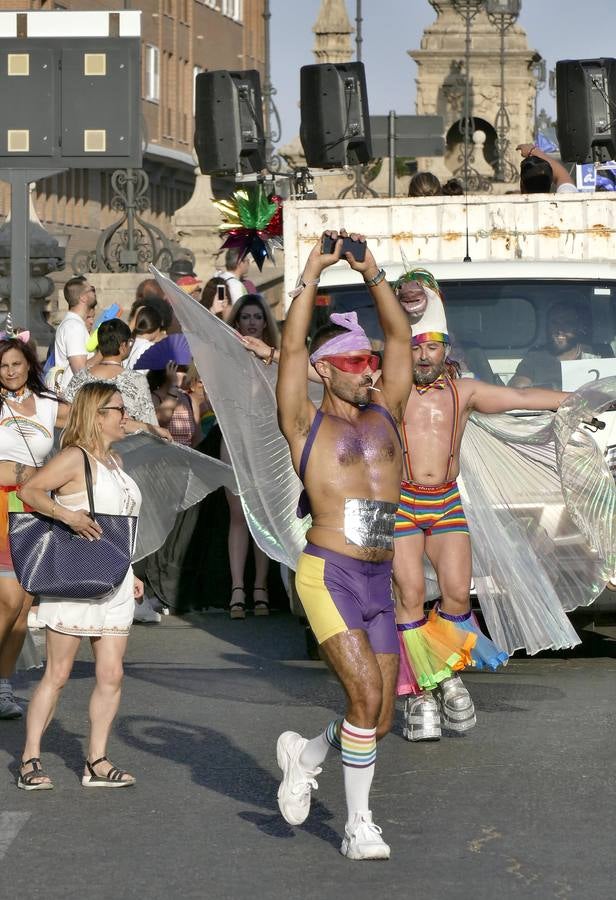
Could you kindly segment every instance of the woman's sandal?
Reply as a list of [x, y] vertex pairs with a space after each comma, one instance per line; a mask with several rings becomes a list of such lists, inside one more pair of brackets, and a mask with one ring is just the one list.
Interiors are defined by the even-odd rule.
[[[229, 608], [230, 619], [245, 619], [246, 615], [246, 608], [244, 586], [237, 586], [232, 588], [231, 599]], [[232, 601], [233, 595], [236, 591], [242, 591], [244, 594], [243, 600]]]
[[90, 774], [82, 776], [82, 786], [87, 787], [104, 787], [115, 788], [135, 785], [136, 780], [132, 775], [110, 764], [110, 768], [105, 775], [97, 775], [94, 767], [103, 762], [109, 762], [108, 757], [104, 756], [91, 763], [86, 759], [86, 768]]
[[254, 587], [253, 590], [253, 594], [258, 591], [263, 593], [266, 599], [262, 600], [254, 600], [254, 616], [269, 616], [270, 610], [268, 592], [266, 588]]
[[32, 758], [21, 763], [21, 770], [25, 766], [32, 765], [32, 770], [28, 772], [24, 773], [20, 771], [17, 781], [17, 787], [25, 791], [46, 790], [53, 789], [54, 786], [51, 780], [45, 781], [35, 781], [35, 779], [48, 778], [41, 766], [40, 758]]

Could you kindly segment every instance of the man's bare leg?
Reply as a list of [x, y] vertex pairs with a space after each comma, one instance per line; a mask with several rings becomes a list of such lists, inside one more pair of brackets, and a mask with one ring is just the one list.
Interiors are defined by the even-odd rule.
[[395, 712], [396, 688], [399, 666], [399, 655], [391, 653], [387, 654], [375, 654], [381, 672], [382, 682], [382, 704], [377, 726], [376, 738], [377, 742], [387, 735], [392, 728]]
[[470, 589], [472, 574], [472, 559], [470, 538], [466, 533], [450, 533], [429, 535], [426, 539], [425, 551], [436, 572], [441, 595], [440, 607], [447, 614], [457, 616], [466, 615], [470, 610]]
[[425, 590], [425, 582], [423, 562], [424, 546], [425, 542], [423, 533], [396, 538], [395, 543], [395, 553], [393, 561], [393, 576], [396, 592], [396, 619], [399, 625], [415, 622], [422, 619], [424, 614]]
[[388, 858], [390, 852], [373, 823], [369, 805], [369, 794], [375, 768], [377, 728], [384, 734], [389, 727], [393, 716], [393, 696], [398, 657], [392, 653], [375, 655], [363, 630], [350, 630], [333, 636], [321, 644], [322, 655], [342, 685], [347, 701], [345, 718], [332, 721], [322, 734], [309, 741], [292, 732], [286, 732], [279, 738], [277, 750], [279, 764], [285, 775], [279, 793], [279, 805], [285, 819], [292, 824], [300, 824], [308, 815], [310, 804], [310, 790], [316, 786], [314, 779], [331, 746], [341, 750], [348, 816], [341, 852], [352, 859], [375, 858]]

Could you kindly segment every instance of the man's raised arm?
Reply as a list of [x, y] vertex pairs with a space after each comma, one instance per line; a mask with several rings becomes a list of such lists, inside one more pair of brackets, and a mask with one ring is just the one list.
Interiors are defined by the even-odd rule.
[[[397, 420], [402, 420], [413, 382], [412, 367], [411, 330], [408, 318], [386, 279], [384, 270], [379, 269], [371, 252], [367, 247], [364, 262], [358, 262], [350, 253], [346, 253], [346, 258], [352, 268], [361, 273], [374, 301], [384, 338], [382, 376], [379, 384], [382, 389], [387, 405]], [[352, 239], [366, 240], [363, 237], [351, 234]]]
[[[340, 258], [342, 240], [337, 240], [334, 254], [321, 254], [321, 238], [313, 248], [309, 256], [283, 327], [276, 392], [279, 424], [286, 438], [307, 432], [311, 423], [313, 406], [308, 396], [308, 352], [306, 343], [309, 332], [321, 272], [327, 267], [337, 262]], [[337, 232], [326, 232], [333, 237], [337, 239]]]

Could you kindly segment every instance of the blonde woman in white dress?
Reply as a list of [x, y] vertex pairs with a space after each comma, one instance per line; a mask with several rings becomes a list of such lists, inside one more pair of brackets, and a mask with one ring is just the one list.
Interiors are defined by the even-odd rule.
[[[38, 615], [39, 625], [46, 626], [47, 660], [45, 672], [28, 706], [26, 742], [17, 784], [23, 790], [45, 790], [53, 787], [52, 781], [42, 768], [40, 758], [41, 739], [52, 718], [62, 689], [69, 678], [82, 637], [89, 637], [93, 649], [96, 681], [89, 705], [90, 727], [89, 745], [82, 782], [84, 787], [124, 787], [136, 783], [133, 776], [115, 767], [106, 757], [109, 734], [119, 706], [123, 673], [123, 660], [134, 611], [135, 596], [142, 594], [143, 588], [130, 567], [124, 579], [111, 595], [102, 599], [66, 600], [41, 597]], [[62, 439], [63, 450], [43, 467], [37, 470], [19, 492], [20, 499], [37, 512], [63, 522], [79, 535], [93, 541], [101, 535], [100, 526], [89, 517], [82, 447], [88, 454], [92, 470], [95, 513], [138, 516], [142, 497], [135, 482], [121, 470], [110, 445], [125, 435], [126, 413], [121, 395], [114, 386], [101, 381], [83, 385], [75, 398]]]

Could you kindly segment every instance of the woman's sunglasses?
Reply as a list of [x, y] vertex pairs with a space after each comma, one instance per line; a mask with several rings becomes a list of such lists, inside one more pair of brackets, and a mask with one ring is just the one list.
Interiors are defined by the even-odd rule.
[[365, 353], [365, 354], [353, 356], [343, 355], [324, 356], [322, 359], [330, 363], [337, 369], [346, 373], [361, 374], [368, 366], [371, 372], [375, 372], [380, 366], [380, 359], [378, 355]]
[[124, 406], [106, 406], [99, 408], [100, 411], [107, 410], [115, 410], [120, 412], [121, 413], [121, 417], [122, 419], [125, 415], [126, 411]]

